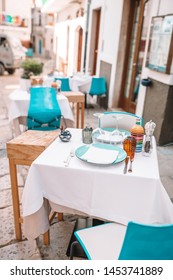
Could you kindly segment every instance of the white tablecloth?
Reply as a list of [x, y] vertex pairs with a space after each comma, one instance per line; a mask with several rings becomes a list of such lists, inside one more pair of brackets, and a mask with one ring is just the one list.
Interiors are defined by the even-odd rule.
[[76, 92], [79, 91], [84, 92], [88, 92], [90, 88], [91, 84], [92, 77], [90, 76], [75, 76], [69, 79], [69, 81], [71, 90]]
[[[22, 89], [18, 89], [14, 91], [9, 95], [9, 102], [10, 100], [8, 115], [9, 121], [13, 121], [13, 124], [16, 136], [21, 133], [20, 132], [19, 123], [19, 119], [22, 117], [26, 118], [28, 114], [28, 111], [30, 99], [30, 94], [26, 91], [20, 90]], [[63, 94], [59, 94], [58, 93], [57, 98], [61, 111], [62, 114], [67, 121], [68, 125], [71, 125], [73, 128], [74, 122], [74, 117], [68, 100]], [[25, 118], [24, 123], [26, 123], [26, 119]]]
[[[71, 91], [77, 92], [81, 91], [82, 92], [88, 92], [90, 88], [92, 78], [91, 76], [83, 75], [76, 75], [72, 77], [69, 77], [69, 83]], [[60, 75], [55, 75], [55, 74], [52, 76], [48, 76], [44, 77], [44, 85], [49, 86], [51, 86], [51, 84], [54, 80], [56, 78], [64, 78]]]
[[46, 208], [43, 203], [45, 197], [49, 200], [53, 210], [71, 213], [78, 211], [94, 217], [126, 224], [130, 221], [134, 221], [142, 223], [155, 224], [159, 223], [163, 224], [168, 223], [173, 223], [173, 206], [160, 180], [158, 166], [155, 142], [154, 145], [154, 150], [151, 157], [146, 157], [136, 153], [132, 173], [123, 174], [124, 162], [109, 166], [103, 167], [94, 165], [84, 162], [76, 157], [72, 157], [69, 167], [64, 167], [64, 161], [68, 155], [71, 149], [82, 145], [81, 129], [70, 129], [72, 136], [70, 143], [64, 143], [57, 139], [34, 161], [29, 171], [24, 189], [22, 201], [23, 206], [24, 226], [24, 235], [29, 238], [34, 238], [47, 230], [49, 226]]

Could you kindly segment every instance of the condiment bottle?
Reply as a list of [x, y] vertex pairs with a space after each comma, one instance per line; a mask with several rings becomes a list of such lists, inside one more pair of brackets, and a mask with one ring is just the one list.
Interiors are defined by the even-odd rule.
[[124, 139], [123, 144], [123, 149], [125, 150], [131, 161], [133, 161], [135, 155], [136, 145], [136, 140], [135, 138], [131, 136], [128, 136]]
[[92, 132], [93, 130], [90, 126], [90, 128], [86, 126], [82, 131], [82, 139], [83, 143], [87, 144], [91, 144], [92, 142]]
[[136, 152], [138, 153], [142, 151], [143, 143], [144, 132], [144, 128], [141, 126], [140, 122], [140, 118], [138, 118], [136, 119], [136, 123], [131, 129], [131, 136], [133, 136], [136, 140]]
[[55, 88], [57, 91], [57, 86], [56, 82], [52, 82], [51, 87]]

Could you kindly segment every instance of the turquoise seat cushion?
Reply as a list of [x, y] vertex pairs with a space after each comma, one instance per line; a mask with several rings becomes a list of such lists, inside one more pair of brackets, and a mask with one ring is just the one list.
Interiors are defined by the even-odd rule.
[[92, 79], [91, 86], [89, 92], [89, 93], [91, 96], [96, 95], [97, 95], [97, 96], [106, 94], [107, 91], [106, 86], [106, 79], [103, 77], [93, 77]]
[[121, 251], [119, 256], [119, 260], [173, 260], [173, 225], [150, 225], [146, 225], [138, 224], [133, 222], [129, 222], [126, 233]]
[[55, 78], [55, 81], [60, 80], [61, 82], [61, 91], [71, 91], [69, 82], [69, 78]]
[[44, 87], [34, 87], [30, 89], [30, 103], [28, 113], [28, 129], [47, 130], [51, 130], [56, 129], [60, 127], [61, 116], [61, 112], [56, 96], [56, 91], [54, 88]]

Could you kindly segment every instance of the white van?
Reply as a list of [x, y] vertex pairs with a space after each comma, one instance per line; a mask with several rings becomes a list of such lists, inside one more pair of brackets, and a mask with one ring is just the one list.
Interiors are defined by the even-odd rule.
[[3, 75], [5, 71], [6, 70], [10, 75], [14, 73], [16, 68], [19, 68], [21, 64], [21, 63], [25, 58], [25, 53], [27, 49], [23, 47], [19, 39], [10, 36], [5, 34], [0, 34], [0, 75]]

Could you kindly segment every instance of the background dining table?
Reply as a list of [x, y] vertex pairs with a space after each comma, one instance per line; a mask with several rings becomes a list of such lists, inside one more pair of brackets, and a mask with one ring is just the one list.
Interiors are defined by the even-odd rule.
[[[76, 92], [80, 92], [78, 91], [84, 92], [88, 92], [90, 88], [92, 79], [92, 76], [90, 75], [85, 74], [81, 73], [76, 73], [75, 75], [68, 77], [69, 79], [69, 84], [71, 91]], [[44, 85], [51, 86], [51, 85], [55, 78], [67, 78], [67, 77], [62, 75], [62, 73], [56, 73], [56, 72], [53, 74], [48, 76], [44, 76], [43, 78], [44, 82], [43, 81]]]
[[[26, 91], [19, 89], [14, 90], [9, 96], [9, 106], [8, 115], [9, 121], [13, 123], [14, 130], [15, 136], [19, 135], [21, 133], [19, 125], [20, 125], [20, 119], [22, 119], [22, 124], [26, 124], [26, 119], [28, 112], [29, 105], [30, 99], [30, 94]], [[57, 94], [57, 98], [61, 111], [62, 115], [63, 115], [66, 121], [68, 126], [74, 127], [74, 116], [68, 100], [63, 94], [59, 93]]]
[[76, 75], [74, 76], [69, 78], [69, 81], [71, 90], [77, 92], [75, 91], [88, 92], [89, 90], [91, 85], [92, 77], [93, 76], [85, 75]]
[[126, 224], [130, 221], [149, 224], [166, 224], [173, 223], [173, 206], [167, 193], [161, 182], [159, 174], [156, 147], [155, 141], [153, 141], [153, 151], [150, 157], [146, 157], [139, 153], [135, 155], [135, 159], [133, 163], [133, 173], [123, 174], [124, 165], [124, 161], [117, 163], [104, 166], [97, 164], [88, 163], [74, 156], [72, 158], [67, 168], [64, 161], [69, 155], [71, 151], [83, 145], [82, 140], [82, 130], [70, 128], [72, 137], [70, 142], [64, 143], [58, 138], [33, 162], [28, 174], [23, 192], [22, 203], [24, 222], [24, 235], [29, 239], [33, 239], [45, 232], [49, 229], [49, 221], [48, 217], [50, 208], [54, 211], [59, 212], [75, 214], [81, 214], [87, 216], [95, 217], [102, 220], [111, 221]]

